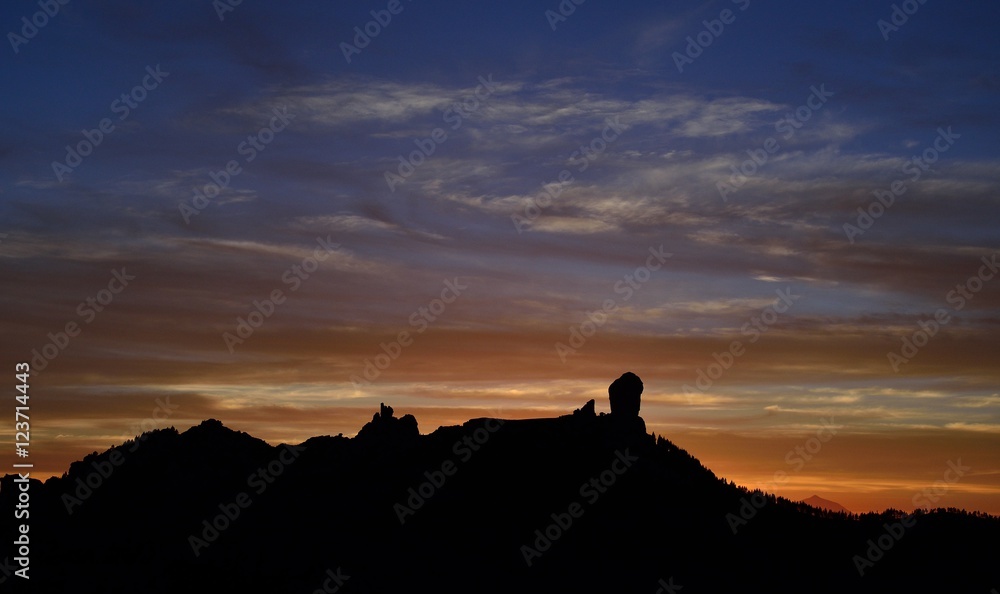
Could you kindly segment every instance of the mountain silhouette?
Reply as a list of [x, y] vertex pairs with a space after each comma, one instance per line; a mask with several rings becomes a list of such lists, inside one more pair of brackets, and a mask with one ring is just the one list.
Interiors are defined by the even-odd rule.
[[[557, 418], [518, 420], [479, 418], [419, 435], [413, 416], [398, 417], [384, 404], [356, 437], [316, 436], [302, 443], [273, 446], [210, 419], [185, 431], [157, 430], [73, 464], [63, 476], [31, 484], [31, 591], [92, 593], [145, 592], [547, 592], [700, 593], [745, 592], [988, 592], [1000, 583], [997, 561], [1000, 519], [983, 514], [941, 509], [908, 516], [901, 511], [856, 515], [830, 512], [737, 486], [720, 478], [668, 439], [645, 433], [634, 383], [613, 414], [596, 414], [594, 401]], [[17, 499], [16, 474], [0, 479], [0, 509], [11, 510]], [[6, 512], [0, 516], [0, 529], [7, 544], [15, 539], [16, 521]], [[7, 577], [5, 587], [26, 588], [28, 581]]]
[[802, 502], [810, 506], [821, 509], [833, 512], [838, 512], [851, 513], [845, 507], [838, 503], [818, 496], [819, 495], [814, 495], [802, 501]]

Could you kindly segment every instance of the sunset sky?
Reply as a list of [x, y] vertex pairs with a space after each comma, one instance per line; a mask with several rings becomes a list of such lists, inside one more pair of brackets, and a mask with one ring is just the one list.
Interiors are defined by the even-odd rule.
[[[13, 391], [15, 362], [32, 360], [32, 458], [40, 476], [64, 473], [69, 463], [154, 427], [187, 428], [209, 417], [274, 443], [302, 441], [313, 435], [355, 434], [383, 402], [416, 416], [422, 433], [480, 416], [523, 418], [565, 415], [592, 398], [607, 413], [607, 384], [628, 370], [645, 381], [641, 413], [650, 431], [668, 437], [722, 477], [798, 500], [817, 493], [854, 511], [907, 508], [957, 463], [970, 469], [934, 496], [938, 504], [1000, 513], [1000, 213], [1000, 4], [992, 2], [765, 2], [754, 0], [691, 2], [313, 2], [69, 2], [50, 16], [35, 2], [17, 0], [1, 6], [3, 86], [0, 135], [0, 232], [2, 353]], [[1, 426], [9, 447], [14, 419]]]

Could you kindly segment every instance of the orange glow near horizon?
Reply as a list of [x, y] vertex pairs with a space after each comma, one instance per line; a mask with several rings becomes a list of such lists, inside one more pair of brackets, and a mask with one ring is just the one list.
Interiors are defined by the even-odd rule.
[[[658, 383], [647, 377], [642, 412], [649, 432], [666, 437], [698, 459], [721, 478], [798, 501], [817, 494], [858, 513], [893, 508], [909, 510], [915, 507], [957, 507], [1000, 515], [1000, 474], [993, 469], [1000, 467], [1000, 435], [931, 428], [907, 429], [878, 433], [853, 429], [843, 412], [826, 417], [795, 413], [766, 413], [771, 429], [754, 431], [752, 417], [733, 417], [720, 401], [706, 398], [706, 410], [648, 391]], [[305, 405], [261, 404], [258, 395], [246, 390], [243, 399], [229, 398], [223, 401], [187, 392], [192, 386], [145, 399], [152, 406], [144, 418], [50, 417], [41, 433], [36, 465], [36, 477], [60, 476], [72, 461], [132, 438], [131, 432], [173, 426], [181, 432], [207, 418], [217, 418], [232, 429], [243, 431], [273, 444], [298, 443], [317, 435], [354, 435], [378, 408], [378, 400], [393, 406], [396, 415], [414, 414], [423, 434], [481, 416], [514, 419], [553, 417], [568, 413], [595, 398], [598, 412], [608, 412], [606, 388], [581, 382], [554, 381], [505, 386], [475, 382], [445, 390], [430, 383], [389, 385], [376, 390], [377, 396], [352, 397], [353, 387], [343, 396], [344, 405], [316, 404], [304, 388], [299, 395]], [[939, 485], [951, 461], [969, 468], [968, 473], [942, 490]], [[474, 401], [484, 401], [484, 407], [462, 404]], [[442, 403], [438, 405], [406, 404], [421, 401]], [[743, 423], [749, 428], [733, 430]], [[785, 415], [783, 423], [773, 419]]]

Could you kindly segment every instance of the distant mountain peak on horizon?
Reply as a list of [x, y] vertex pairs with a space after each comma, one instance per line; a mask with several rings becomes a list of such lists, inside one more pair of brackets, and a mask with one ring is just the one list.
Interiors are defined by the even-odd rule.
[[815, 508], [824, 509], [828, 511], [837, 512], [852, 513], [852, 512], [839, 503], [826, 499], [814, 494], [809, 498], [802, 500], [802, 502]]

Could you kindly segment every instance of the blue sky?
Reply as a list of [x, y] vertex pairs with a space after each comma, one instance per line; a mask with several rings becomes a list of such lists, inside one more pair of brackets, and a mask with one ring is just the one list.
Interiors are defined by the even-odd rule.
[[[975, 472], [954, 489], [954, 504], [1000, 511], [1000, 407], [995, 360], [1000, 294], [987, 263], [997, 254], [1000, 49], [994, 30], [1000, 8], [992, 3], [769, 2], [583, 2], [554, 22], [560, 3], [242, 3], [222, 13], [208, 0], [162, 5], [110, 2], [94, 7], [70, 2], [48, 17], [37, 2], [10, 2], [0, 9], [4, 86], [0, 151], [0, 249], [7, 285], [3, 295], [4, 359], [38, 361], [40, 455], [55, 475], [88, 451], [108, 447], [151, 416], [165, 394], [179, 407], [154, 424], [188, 426], [210, 416], [275, 442], [357, 430], [383, 400], [418, 418], [423, 432], [485, 414], [521, 417], [562, 415], [594, 397], [606, 411], [606, 385], [627, 369], [645, 379], [643, 414], [650, 429], [672, 438], [722, 475], [752, 485], [784, 466], [782, 454], [834, 416], [843, 428], [835, 441], [780, 494], [801, 498], [816, 492], [854, 508], [902, 507], [955, 458], [972, 461]], [[893, 368], [891, 359], [941, 309], [950, 317], [907, 362]], [[746, 350], [706, 388], [685, 391], [735, 340]], [[342, 48], [367, 26], [377, 33], [347, 61]], [[70, 322], [83, 330], [62, 348], [55, 344]], [[369, 361], [398, 354], [360, 384]], [[136, 278], [116, 293], [113, 272], [123, 269]], [[44, 24], [22, 43], [22, 17]], [[559, 350], [576, 332], [589, 334], [570, 354]], [[891, 31], [894, 5], [913, 13]], [[798, 297], [778, 314], [779, 290]], [[650, 249], [671, 255], [648, 270]], [[232, 341], [252, 314], [262, 323]], [[895, 183], [897, 195], [887, 208], [877, 202]], [[957, 308], [956, 284], [971, 292]], [[67, 160], [67, 146], [89, 154]], [[878, 215], [866, 224], [857, 209]]]

